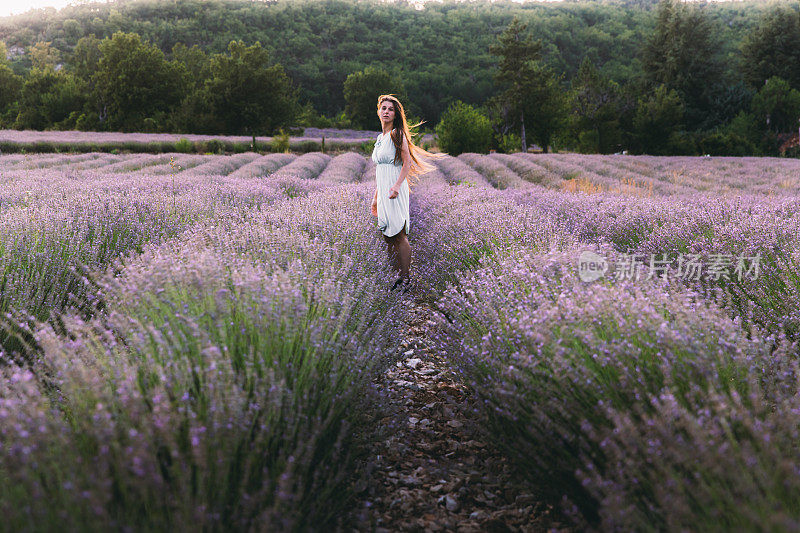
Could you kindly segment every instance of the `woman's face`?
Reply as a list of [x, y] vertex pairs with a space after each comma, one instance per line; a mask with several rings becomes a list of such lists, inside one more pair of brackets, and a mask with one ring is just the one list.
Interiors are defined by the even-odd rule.
[[393, 102], [386, 100], [380, 103], [380, 107], [378, 112], [380, 120], [384, 123], [393, 123], [395, 116], [395, 111]]

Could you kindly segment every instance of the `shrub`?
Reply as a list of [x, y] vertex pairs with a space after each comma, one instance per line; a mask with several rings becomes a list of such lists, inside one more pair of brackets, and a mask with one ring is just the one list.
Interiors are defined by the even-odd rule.
[[492, 127], [489, 119], [473, 107], [460, 101], [453, 102], [445, 112], [436, 128], [439, 147], [442, 151], [455, 156], [465, 152], [488, 153], [492, 136]]
[[521, 146], [521, 138], [519, 134], [514, 133], [510, 133], [503, 136], [500, 145], [500, 150], [505, 153], [511, 153], [520, 152]]
[[300, 142], [296, 145], [295, 150], [302, 153], [308, 153], [313, 152], [320, 151], [320, 145], [317, 141], [310, 140]]
[[756, 147], [748, 140], [734, 133], [724, 133], [714, 132], [701, 137], [699, 141], [699, 146], [702, 153], [714, 156], [738, 156], [753, 155], [756, 151]]
[[77, 130], [84, 131], [96, 131], [100, 128], [100, 123], [99, 116], [95, 113], [91, 112], [87, 114], [81, 114], [76, 120], [75, 126]]
[[185, 138], [181, 138], [175, 143], [174, 147], [176, 152], [185, 153], [189, 153], [194, 151], [194, 143]]
[[288, 152], [290, 147], [289, 138], [289, 134], [287, 133], [281, 128], [278, 133], [273, 138], [271, 147], [273, 152]]
[[698, 151], [695, 135], [689, 132], [674, 132], [670, 134], [669, 139], [667, 152], [673, 155], [696, 155]]
[[148, 117], [143, 120], [142, 125], [142, 131], [148, 133], [154, 133], [159, 130], [159, 126], [155, 119], [151, 117]]
[[213, 154], [223, 154], [225, 151], [225, 146], [223, 142], [219, 140], [214, 139], [212, 140], [204, 141], [202, 145], [201, 151]]
[[796, 158], [800, 158], [800, 146], [793, 146], [787, 149], [786, 149], [782, 155], [783, 157]]

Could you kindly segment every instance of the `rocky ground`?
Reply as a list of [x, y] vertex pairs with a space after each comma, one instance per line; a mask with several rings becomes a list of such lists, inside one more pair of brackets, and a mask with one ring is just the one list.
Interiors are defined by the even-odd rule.
[[407, 295], [410, 307], [410, 321], [399, 362], [383, 376], [379, 385], [388, 392], [391, 409], [388, 417], [381, 421], [381, 425], [389, 429], [386, 440], [377, 445], [369, 460], [370, 481], [360, 495], [361, 507], [355, 510], [353, 522], [357, 531], [387, 532], [392, 531], [525, 532], [561, 529], [551, 509], [538, 503], [531, 483], [514, 475], [513, 467], [481, 439], [478, 421], [471, 406], [472, 400], [447, 363], [437, 357], [429, 344], [427, 332], [435, 325], [430, 319], [430, 308]]

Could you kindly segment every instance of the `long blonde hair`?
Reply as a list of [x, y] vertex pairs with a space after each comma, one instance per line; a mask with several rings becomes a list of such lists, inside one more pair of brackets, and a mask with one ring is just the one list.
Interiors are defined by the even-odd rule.
[[401, 156], [402, 143], [404, 137], [407, 139], [409, 151], [412, 161], [409, 173], [407, 179], [410, 187], [416, 184], [414, 177], [418, 180], [420, 176], [438, 168], [426, 162], [425, 159], [437, 159], [447, 157], [447, 153], [431, 153], [413, 144], [411, 140], [411, 129], [416, 128], [425, 121], [421, 121], [411, 126], [407, 122], [403, 106], [394, 94], [385, 94], [378, 97], [377, 110], [380, 118], [380, 106], [385, 101], [389, 101], [393, 103], [395, 108], [395, 113], [390, 136], [396, 149], [394, 162], [397, 163]]

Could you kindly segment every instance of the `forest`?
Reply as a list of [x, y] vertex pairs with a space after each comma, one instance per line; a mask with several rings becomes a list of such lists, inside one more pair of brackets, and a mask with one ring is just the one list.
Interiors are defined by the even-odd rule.
[[[354, 0], [247, 1], [135, 0], [38, 10], [0, 19], [0, 108], [0, 124], [3, 128], [262, 135], [297, 126], [377, 129], [373, 106], [376, 94], [395, 93], [407, 104], [407, 114], [430, 131], [455, 106], [470, 106], [489, 119], [492, 129], [491, 148], [516, 147], [524, 120], [528, 141], [551, 148], [603, 153], [622, 152], [661, 154], [762, 155], [796, 155], [800, 94], [800, 15], [797, 2], [752, 1], [686, 4], [672, 0], [538, 3], [430, 2], [421, 10], [407, 3]], [[529, 82], [514, 88], [516, 73], [503, 75], [497, 44], [516, 22], [513, 39], [529, 43], [521, 64]]]

